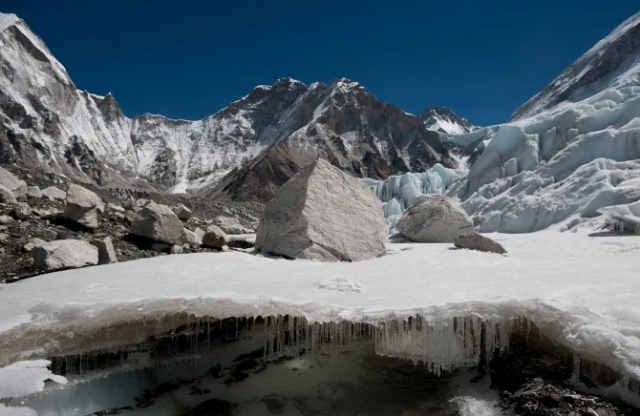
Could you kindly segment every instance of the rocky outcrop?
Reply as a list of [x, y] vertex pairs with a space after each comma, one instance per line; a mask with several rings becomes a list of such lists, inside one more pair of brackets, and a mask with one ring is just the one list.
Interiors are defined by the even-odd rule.
[[47, 271], [52, 271], [70, 268], [78, 268], [98, 264], [99, 258], [98, 249], [85, 241], [79, 240], [58, 240], [43, 244], [33, 248], [32, 253], [36, 265]]
[[229, 238], [218, 226], [214, 225], [210, 225], [206, 230], [202, 238], [202, 244], [205, 246], [217, 249], [221, 249], [229, 244]]
[[101, 214], [104, 212], [105, 205], [99, 196], [93, 192], [78, 185], [72, 184], [67, 191], [66, 204], [66, 208], [63, 215], [66, 218], [76, 222], [81, 225], [91, 229], [98, 228]]
[[156, 203], [152, 201], [137, 213], [137, 216], [131, 227], [131, 233], [143, 237], [156, 241], [171, 244], [178, 243], [183, 233], [184, 227], [182, 222], [173, 211], [170, 207]]
[[465, 249], [502, 254], [508, 253], [504, 248], [504, 247], [495, 241], [478, 233], [473, 232], [462, 234], [456, 237], [453, 242], [456, 248]]
[[438, 195], [426, 195], [421, 197], [403, 213], [397, 223], [397, 230], [406, 237], [415, 242], [426, 243], [452, 243], [457, 236], [473, 231], [473, 222], [465, 212], [450, 198]]
[[375, 258], [384, 255], [388, 230], [383, 216], [381, 203], [368, 188], [353, 177], [339, 170], [322, 158], [308, 165], [297, 175], [283, 186], [268, 205], [258, 227], [255, 246], [261, 251], [290, 258], [310, 259], [324, 261], [357, 261]]

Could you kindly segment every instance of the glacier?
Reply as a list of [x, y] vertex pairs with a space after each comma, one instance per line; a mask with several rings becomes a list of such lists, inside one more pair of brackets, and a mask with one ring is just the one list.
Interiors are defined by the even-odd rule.
[[403, 211], [413, 204], [418, 197], [424, 194], [437, 194], [444, 193], [451, 185], [456, 180], [464, 177], [469, 171], [465, 169], [453, 169], [447, 168], [438, 163], [431, 168], [424, 172], [411, 172], [401, 175], [393, 175], [384, 180], [377, 180], [369, 178], [364, 178], [360, 180], [371, 189], [374, 193], [383, 203], [383, 210], [385, 218], [389, 227], [390, 231], [394, 230], [398, 219]]
[[[191, 328], [201, 322], [266, 317], [271, 323], [267, 333], [276, 338], [288, 333], [305, 332], [309, 350], [321, 350], [322, 342], [349, 343], [350, 337], [368, 327], [378, 355], [426, 363], [433, 373], [476, 365], [479, 358], [477, 349], [479, 332], [464, 329], [486, 327], [486, 352], [506, 347], [509, 333], [529, 324], [584, 362], [593, 362], [618, 374], [616, 386], [636, 396], [640, 375], [640, 310], [637, 301], [637, 255], [640, 245], [637, 240], [615, 236], [600, 238], [583, 233], [544, 232], [528, 234], [501, 234], [493, 237], [509, 250], [507, 257], [465, 250], [451, 250], [448, 244], [389, 244], [386, 257], [358, 263], [324, 263], [275, 259], [238, 252], [168, 256], [91, 268], [91, 278], [87, 278], [87, 269], [52, 273], [0, 287], [0, 367], [26, 360], [124, 350], [141, 345], [155, 335], [177, 332], [177, 328]], [[602, 285], [607, 276], [615, 276], [615, 284]]]
[[607, 206], [630, 204], [640, 199], [638, 188], [629, 184], [634, 183], [640, 173], [640, 52], [637, 47], [640, 34], [640, 12], [621, 25], [560, 75], [543, 91], [520, 108], [508, 124], [496, 126], [483, 144], [484, 148], [469, 170], [468, 177], [447, 189], [447, 195], [459, 198], [479, 230], [485, 232], [525, 233], [541, 230], [557, 224], [560, 229], [567, 230], [583, 223], [592, 223]]

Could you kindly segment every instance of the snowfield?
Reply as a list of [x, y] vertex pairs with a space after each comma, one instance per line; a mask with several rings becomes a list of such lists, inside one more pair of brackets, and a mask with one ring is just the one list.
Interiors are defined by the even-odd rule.
[[[429, 322], [446, 322], [447, 318], [475, 316], [501, 325], [515, 318], [527, 317], [548, 335], [586, 359], [594, 360], [632, 378], [640, 378], [640, 238], [588, 236], [584, 233], [541, 232], [527, 235], [491, 235], [510, 252], [506, 256], [453, 249], [449, 244], [390, 244], [387, 257], [356, 263], [322, 263], [281, 260], [239, 252], [212, 254], [177, 255], [43, 275], [3, 287], [0, 291], [0, 366], [23, 359], [41, 358], [57, 352], [72, 353], [91, 349], [115, 347], [136, 341], [136, 334], [118, 331], [118, 324], [162, 317], [169, 321], [181, 313], [217, 318], [287, 314], [306, 317], [310, 322], [346, 321], [375, 323], [420, 314]], [[388, 355], [416, 358], [415, 345], [388, 345]], [[444, 354], [438, 358], [445, 364], [451, 359]]]

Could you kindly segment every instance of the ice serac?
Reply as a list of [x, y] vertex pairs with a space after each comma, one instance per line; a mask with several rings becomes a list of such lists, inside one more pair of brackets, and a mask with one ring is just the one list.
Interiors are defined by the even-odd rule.
[[[318, 83], [308, 86], [289, 78], [282, 78], [270, 86], [260, 86], [215, 114], [200, 120], [173, 120], [160, 115], [147, 114], [131, 119], [124, 115], [113, 95], [100, 96], [77, 90], [63, 67], [21, 19], [9, 19], [0, 33], [0, 62], [4, 75], [0, 80], [0, 163], [15, 163], [28, 168], [45, 167], [79, 180], [112, 187], [149, 187], [179, 193], [203, 189], [208, 192], [217, 185], [216, 194], [234, 199], [267, 201], [276, 189], [293, 176], [301, 167], [317, 156], [325, 157], [334, 165], [361, 177], [367, 176], [381, 179], [389, 175], [427, 169], [437, 162], [452, 168], [456, 163], [442, 146], [435, 133], [427, 131], [420, 120], [376, 99], [359, 84], [345, 79], [339, 79], [329, 85]], [[256, 181], [263, 185], [265, 192], [251, 192], [259, 187]], [[274, 170], [264, 166], [278, 165]]]
[[400, 214], [410, 206], [423, 194], [440, 194], [445, 192], [454, 182], [463, 178], [469, 172], [465, 169], [452, 169], [446, 168], [440, 164], [436, 164], [427, 171], [414, 173], [410, 172], [402, 175], [393, 175], [384, 180], [377, 180], [369, 178], [363, 178], [362, 182], [366, 184], [383, 203], [383, 212], [390, 230], [394, 230]]
[[552, 84], [517, 111], [510, 123], [496, 127], [490, 141], [470, 169], [468, 178], [453, 185], [447, 194], [461, 198], [463, 208], [472, 215], [480, 232], [533, 232], [564, 221], [566, 229], [596, 217], [600, 208], [635, 202], [640, 196], [637, 188], [631, 185], [639, 175], [640, 151], [640, 12], [626, 21], [560, 75]]
[[258, 227], [255, 246], [258, 250], [295, 259], [307, 259], [325, 261], [359, 261], [383, 256], [386, 252], [385, 244], [388, 232], [382, 213], [382, 205], [369, 189], [355, 178], [339, 170], [323, 159], [319, 159], [305, 167], [301, 172], [283, 186], [268, 205]]

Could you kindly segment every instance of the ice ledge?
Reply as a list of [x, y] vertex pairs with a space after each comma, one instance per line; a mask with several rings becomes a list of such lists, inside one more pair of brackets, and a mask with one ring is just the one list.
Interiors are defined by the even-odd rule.
[[[170, 256], [44, 275], [5, 286], [0, 292], [0, 365], [24, 359], [47, 357], [53, 354], [78, 352], [121, 347], [123, 342], [138, 343], [147, 336], [162, 333], [183, 323], [237, 317], [290, 315], [303, 318], [308, 322], [361, 322], [377, 326], [419, 315], [431, 325], [444, 328], [447, 320], [474, 317], [502, 326], [522, 317], [538, 326], [550, 339], [630, 377], [640, 378], [640, 308], [637, 302], [637, 252], [640, 241], [622, 237], [592, 238], [585, 235], [544, 232], [528, 235], [491, 235], [510, 251], [506, 256], [452, 249], [446, 244], [411, 245], [391, 244], [387, 257], [356, 263], [320, 263], [269, 259], [240, 252]], [[616, 284], [603, 285], [603, 272], [614, 277]]]

